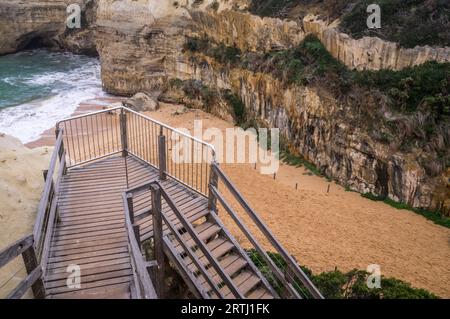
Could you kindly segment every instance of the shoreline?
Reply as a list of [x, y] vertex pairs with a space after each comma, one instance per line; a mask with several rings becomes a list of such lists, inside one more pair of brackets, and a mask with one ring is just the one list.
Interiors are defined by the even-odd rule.
[[[112, 104], [116, 103], [120, 103], [124, 98], [119, 96], [114, 96], [101, 96], [81, 102], [73, 113], [68, 117], [72, 117], [88, 113], [102, 110], [106, 107]], [[45, 146], [53, 146], [55, 142], [55, 127], [53, 127], [48, 129], [41, 133], [39, 138], [33, 141], [23, 144], [28, 148], [32, 149]]]

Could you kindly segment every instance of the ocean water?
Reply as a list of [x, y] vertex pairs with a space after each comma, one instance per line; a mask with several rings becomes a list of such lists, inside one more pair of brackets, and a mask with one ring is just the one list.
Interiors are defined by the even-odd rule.
[[0, 57], [0, 132], [17, 137], [25, 144], [39, 138], [40, 134], [46, 130], [55, 126], [57, 121], [70, 116], [81, 102], [103, 95], [100, 76], [100, 65], [98, 59], [90, 57], [74, 55], [70, 53], [52, 52], [42, 49], [38, 49]]

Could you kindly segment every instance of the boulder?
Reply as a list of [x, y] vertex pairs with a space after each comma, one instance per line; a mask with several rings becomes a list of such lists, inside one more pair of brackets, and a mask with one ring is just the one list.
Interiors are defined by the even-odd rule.
[[136, 94], [131, 98], [125, 101], [124, 100], [124, 105], [129, 108], [138, 112], [142, 112], [155, 111], [159, 108], [159, 103], [156, 97], [148, 94], [140, 92]]

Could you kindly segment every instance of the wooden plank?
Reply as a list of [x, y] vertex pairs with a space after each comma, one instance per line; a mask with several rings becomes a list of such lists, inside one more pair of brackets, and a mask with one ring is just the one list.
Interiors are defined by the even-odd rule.
[[131, 223], [130, 217], [130, 213], [128, 210], [127, 199], [125, 194], [123, 194], [123, 203], [125, 211], [126, 226], [128, 234], [129, 249], [130, 257], [133, 259], [132, 264], [134, 266], [133, 270], [135, 273], [139, 283], [135, 283], [135, 287], [141, 286], [143, 289], [143, 294], [145, 298], [154, 299], [158, 298], [157, 294], [154, 288], [147, 269], [143, 261], [141, 250], [138, 243], [135, 239], [134, 234], [135, 236], [134, 230]]
[[[125, 276], [121, 277], [113, 278], [99, 281], [82, 284], [80, 289], [74, 289], [71, 291], [76, 291], [81, 295], [81, 291], [88, 289], [93, 288], [103, 287], [111, 285], [125, 283], [129, 284], [130, 280], [133, 276]], [[52, 295], [69, 292], [72, 290], [67, 287], [61, 287], [50, 289], [49, 289], [48, 293]]]
[[[128, 268], [110, 271], [108, 272], [98, 272], [90, 274], [85, 274], [83, 271], [80, 278], [80, 283], [82, 286], [88, 284], [116, 278], [129, 277], [133, 275], [131, 267]], [[47, 291], [51, 293], [54, 289], [59, 288], [63, 288], [61, 287], [67, 288], [67, 278], [63, 278], [65, 279], [50, 281], [52, 282], [46, 281], [46, 285]]]
[[91, 237], [104, 235], [108, 235], [114, 233], [122, 232], [124, 231], [123, 227], [117, 226], [119, 227], [115, 227], [106, 229], [97, 230], [86, 233], [78, 233], [67, 235], [60, 235], [56, 233], [54, 237], [54, 241], [60, 241], [71, 240], [84, 239], [82, 240], [88, 239]]
[[106, 221], [104, 218], [98, 219], [91, 218], [88, 220], [84, 220], [78, 221], [78, 223], [74, 222], [70, 223], [66, 222], [64, 223], [60, 223], [57, 228], [58, 230], [62, 230], [66, 231], [70, 230], [89, 229], [100, 226], [103, 227], [113, 226], [117, 224], [123, 224], [124, 222], [124, 218], [120, 216], [112, 215]]
[[[323, 299], [323, 297], [319, 291], [299, 266], [298, 264], [274, 236], [262, 220], [243, 197], [234, 185], [215, 162], [211, 165], [213, 170], [218, 175], [227, 188], [244, 209], [259, 229], [283, 258], [291, 270], [298, 278], [313, 296], [318, 299]], [[289, 288], [292, 294], [298, 298], [300, 297], [295, 289]], [[210, 189], [214, 189], [215, 187], [211, 185]], [[286, 286], [290, 287], [290, 285]]]
[[[166, 223], [171, 230], [171, 231], [183, 247], [183, 251], [188, 255], [193, 264], [195, 264], [199, 272], [201, 272], [205, 278], [205, 279], [210, 285], [207, 290], [213, 290], [218, 297], [222, 297], [218, 284], [214, 282], [201, 261], [199, 259], [195, 252], [193, 252], [191, 248], [183, 242], [180, 235], [175, 227], [176, 227], [171, 220], [167, 218], [167, 217], [163, 212], [163, 218]], [[180, 253], [175, 251], [171, 254], [178, 254]]]
[[[245, 259], [252, 270], [261, 280], [266, 289], [269, 291], [272, 296], [278, 298], [278, 294], [273, 288], [264, 276], [249, 257], [247, 253], [241, 246], [227, 229], [218, 216], [215, 212], [210, 212], [209, 219], [213, 221], [221, 227], [223, 231], [222, 233], [227, 239], [233, 243], [239, 253], [241, 257]], [[214, 195], [215, 195], [215, 192], [210, 192]], [[227, 208], [230, 209], [232, 208]]]
[[130, 299], [130, 285], [127, 281], [127, 283], [115, 284], [92, 288], [79, 291], [74, 291], [56, 294], [48, 297], [55, 299]]
[[120, 242], [106, 244], [102, 245], [98, 244], [94, 246], [86, 247], [77, 247], [72, 249], [56, 250], [52, 250], [51, 255], [51, 257], [61, 257], [66, 256], [77, 255], [90, 252], [94, 252], [112, 249], [120, 248], [128, 246], [126, 241], [118, 241]]
[[205, 299], [209, 299], [210, 297], [202, 286], [197, 283], [199, 281], [195, 278], [194, 274], [185, 267], [181, 258], [179, 255], [174, 249], [170, 240], [166, 237], [163, 238], [165, 244], [165, 248], [166, 254], [169, 258], [174, 263], [176, 268], [183, 279], [190, 289], [190, 290], [198, 299], [202, 298]]
[[53, 256], [58, 256], [87, 251], [102, 249], [106, 247], [117, 247], [128, 244], [127, 243], [126, 239], [120, 237], [118, 238], [106, 239], [98, 241], [92, 242], [76, 243], [78, 244], [56, 246], [52, 247], [51, 254]]
[[[158, 185], [152, 185], [152, 210], [154, 238], [154, 252], [156, 259], [157, 263], [156, 280], [156, 291], [159, 298], [164, 298], [165, 294], [164, 280], [165, 272], [165, 265], [163, 235], [163, 224], [161, 198], [161, 193]], [[137, 238], [140, 239], [140, 236]]]
[[124, 253], [128, 252], [128, 248], [127, 246], [123, 247], [117, 247], [108, 249], [94, 250], [87, 252], [80, 253], [60, 256], [56, 256], [49, 259], [49, 263], [66, 262], [77, 263], [73, 260], [79, 260], [100, 256]]
[[126, 238], [126, 231], [123, 229], [116, 229], [112, 231], [110, 231], [106, 234], [95, 235], [83, 238], [67, 239], [61, 240], [56, 240], [52, 242], [52, 246], [57, 245], [57, 246], [61, 245], [72, 244], [87, 242], [94, 242], [98, 240], [105, 239], [120, 237], [121, 238]]
[[[91, 269], [101, 269], [104, 267], [126, 263], [130, 266], [130, 260], [129, 256], [125, 256], [123, 257], [114, 259], [106, 260], [101, 260], [87, 264], [83, 264], [83, 271], [88, 271]], [[63, 274], [67, 277], [67, 267], [58, 267], [60, 268], [55, 268], [50, 271], [49, 270], [48, 276]]]
[[82, 227], [77, 226], [73, 227], [65, 226], [67, 227], [59, 227], [55, 230], [55, 234], [58, 236], [70, 235], [77, 234], [82, 234], [95, 232], [101, 230], [108, 229], [112, 229], [123, 228], [124, 226], [124, 220], [123, 219], [117, 221], [113, 223], [109, 222], [98, 224], [82, 226]]
[[[34, 247], [34, 245], [32, 245], [22, 253], [22, 255], [26, 270], [28, 275], [31, 275], [34, 270], [38, 268], [41, 268], [38, 262]], [[45, 298], [45, 289], [43, 281], [40, 275], [32, 284], [31, 286], [34, 297], [38, 299], [41, 299]], [[41, 271], [42, 274], [42, 268]]]
[[[176, 214], [180, 220], [184, 227], [196, 241], [200, 251], [202, 252], [211, 264], [215, 269], [222, 277], [227, 286], [231, 289], [233, 293], [238, 299], [243, 297], [237, 289], [229, 276], [221, 269], [219, 264], [218, 264], [216, 259], [212, 256], [207, 245], [195, 237], [195, 231], [192, 225], [180, 211], [174, 202], [173, 202], [168, 194], [164, 192], [163, 187], [161, 190], [163, 196], [171, 208]], [[216, 238], [213, 242], [218, 240]]]
[[58, 160], [58, 156], [61, 146], [62, 146], [63, 130], [60, 130], [56, 141], [55, 146], [50, 162], [49, 169], [47, 173], [48, 177], [45, 182], [44, 190], [39, 203], [37, 216], [36, 217], [36, 221], [33, 230], [34, 239], [37, 244], [39, 244], [41, 240], [42, 232], [43, 222], [45, 218], [45, 213], [47, 209], [50, 194], [53, 183], [53, 176], [56, 165], [56, 161]]
[[[110, 272], [122, 270], [131, 269], [131, 266], [127, 259], [126, 261], [121, 263], [103, 266], [99, 267], [83, 268], [82, 271], [82, 275], [85, 276], [104, 273], [108, 273]], [[62, 280], [66, 281], [67, 279], [68, 273], [66, 272], [58, 272], [60, 273], [56, 273], [48, 275], [45, 279], [46, 283], [54, 281]]]
[[[126, 253], [107, 255], [98, 256], [91, 258], [82, 259], [78, 260], [78, 265], [84, 267], [87, 265], [100, 262], [107, 261], [124, 258], [126, 257], [129, 258], [129, 254], [128, 252]], [[61, 262], [59, 263], [53, 263], [48, 265], [48, 270], [53, 269], [62, 268], [67, 269], [68, 263], [66, 262]]]

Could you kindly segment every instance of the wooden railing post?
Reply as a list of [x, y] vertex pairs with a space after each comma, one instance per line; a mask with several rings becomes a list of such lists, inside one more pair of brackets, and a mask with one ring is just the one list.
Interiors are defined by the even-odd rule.
[[[29, 276], [37, 267], [41, 267], [38, 263], [36, 253], [32, 244], [28, 249], [23, 252], [22, 255], [27, 273]], [[36, 281], [32, 286], [32, 291], [35, 298], [40, 299], [44, 299], [45, 297], [45, 289], [42, 277], [39, 277]]]
[[157, 265], [156, 278], [156, 288], [157, 294], [159, 298], [164, 298], [164, 282], [165, 264], [165, 260], [163, 248], [164, 243], [163, 242], [162, 214], [161, 195], [161, 191], [158, 185], [152, 184], [151, 188], [152, 196], [152, 209], [153, 225], [154, 247], [154, 254], [156, 258]]
[[166, 155], [167, 157], [166, 150], [166, 138], [163, 134], [163, 130], [161, 126], [160, 134], [158, 140], [159, 160], [159, 174], [160, 180], [166, 180], [167, 177], [166, 172]]
[[128, 155], [128, 150], [127, 131], [127, 119], [126, 114], [124, 109], [122, 107], [120, 115], [120, 129], [122, 148], [122, 156], [125, 157]]
[[139, 225], [135, 223], [134, 213], [133, 202], [133, 195], [132, 193], [128, 193], [126, 197], [128, 210], [129, 214], [130, 221], [132, 226], [135, 237], [138, 244], [140, 247], [140, 229]]
[[[218, 177], [213, 167], [215, 164], [216, 163], [212, 163], [210, 169], [209, 183], [210, 185], [215, 187], [216, 189], [218, 186]], [[217, 213], [217, 199], [213, 192], [210, 190], [209, 189], [208, 208], [208, 209], [213, 210]]]

